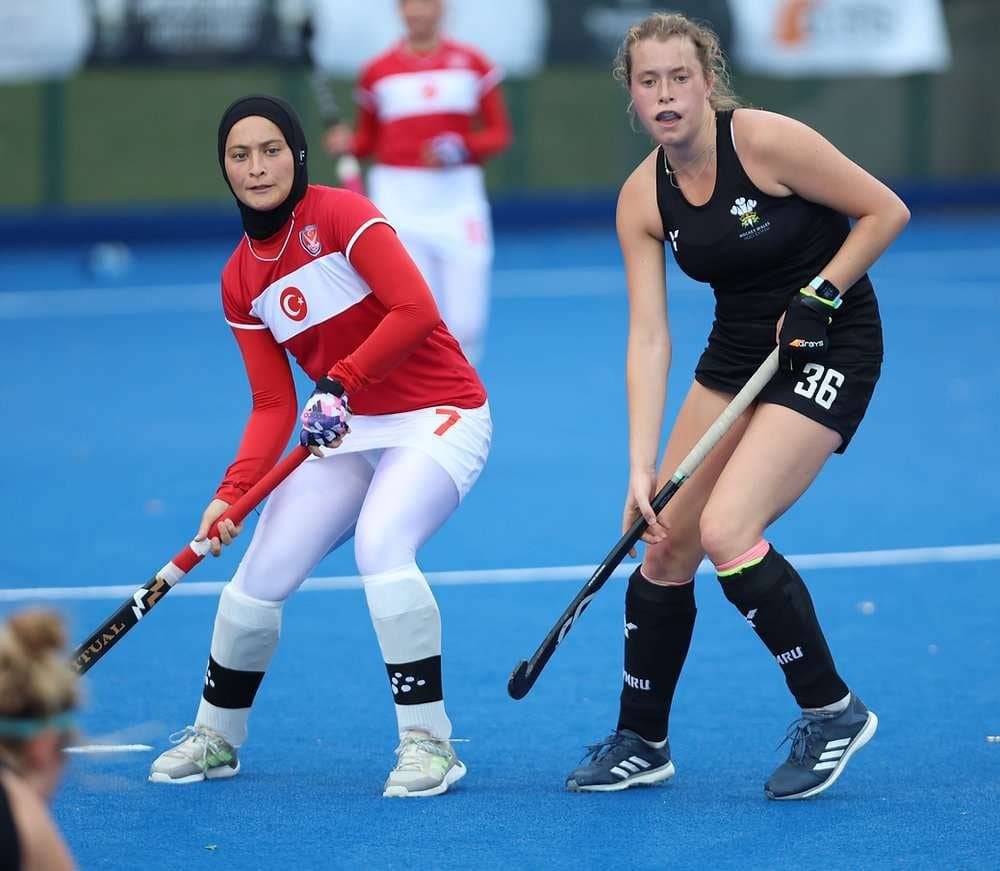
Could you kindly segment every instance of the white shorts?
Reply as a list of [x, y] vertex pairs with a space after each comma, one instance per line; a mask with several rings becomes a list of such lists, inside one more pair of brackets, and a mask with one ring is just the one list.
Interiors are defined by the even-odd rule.
[[370, 169], [368, 177], [368, 193], [373, 202], [386, 216], [406, 245], [417, 242], [432, 249], [440, 256], [459, 257], [488, 263], [492, 259], [493, 249], [492, 223], [482, 167], [467, 165], [448, 168], [421, 168], [399, 167], [376, 164]]
[[[350, 420], [350, 432], [337, 449], [322, 449], [325, 456], [347, 453], [361, 453], [374, 469], [383, 450], [394, 447], [414, 447], [430, 455], [453, 479], [461, 499], [469, 492], [485, 465], [491, 443], [492, 423], [488, 402], [475, 409], [462, 409], [452, 406], [438, 406], [394, 414], [376, 415], [355, 415]], [[316, 457], [309, 457], [306, 462], [321, 460]]]

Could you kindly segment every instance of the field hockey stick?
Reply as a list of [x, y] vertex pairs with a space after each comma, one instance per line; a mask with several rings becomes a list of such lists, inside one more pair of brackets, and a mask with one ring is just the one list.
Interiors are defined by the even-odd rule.
[[[324, 125], [328, 128], [341, 123], [343, 119], [340, 107], [326, 74], [318, 68], [311, 77], [313, 89]], [[345, 154], [336, 159], [336, 172], [342, 187], [360, 194], [364, 194], [364, 182], [359, 161], [351, 154]]]
[[266, 496], [310, 455], [307, 447], [296, 447], [225, 511], [211, 526], [205, 539], [201, 541], [191, 541], [147, 583], [136, 590], [130, 598], [84, 642], [76, 648], [72, 656], [72, 663], [79, 674], [84, 674], [112, 648], [133, 627], [189, 572], [210, 552], [210, 539], [218, 535], [218, 523], [230, 518], [238, 525]]
[[[514, 699], [521, 699], [530, 691], [547, 662], [591, 601], [647, 529], [646, 520], [640, 515], [606, 557], [560, 617], [531, 658], [518, 664], [508, 681], [508, 693]], [[734, 423], [754, 401], [778, 368], [778, 349], [776, 348], [721, 413], [680, 464], [673, 476], [653, 498], [651, 504], [654, 512], [658, 515]]]
[[360, 164], [358, 160], [352, 155], [342, 155], [337, 162], [337, 173], [342, 187], [362, 195], [365, 194], [364, 181]]

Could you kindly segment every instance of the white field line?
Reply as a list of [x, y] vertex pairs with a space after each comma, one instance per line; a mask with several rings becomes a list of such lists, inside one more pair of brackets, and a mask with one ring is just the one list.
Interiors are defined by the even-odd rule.
[[154, 749], [151, 745], [143, 744], [91, 744], [87, 745], [72, 746], [64, 748], [64, 752], [74, 754], [96, 755], [101, 754], [137, 752], [148, 752]]
[[[810, 570], [899, 566], [1000, 560], [1000, 543], [988, 544], [791, 555], [787, 558], [798, 568]], [[585, 581], [595, 572], [596, 565], [426, 572], [427, 581], [436, 586], [465, 586], [486, 584]], [[0, 603], [39, 600], [64, 601], [129, 598], [137, 586], [109, 585], [67, 587], [35, 587], [0, 589]], [[324, 591], [362, 588], [360, 575], [309, 578], [300, 589], [304, 591]], [[182, 582], [173, 591], [174, 596], [211, 596], [220, 594], [225, 582], [218, 581]], [[627, 562], [618, 567], [611, 577], [625, 577], [635, 569], [635, 562]], [[698, 569], [699, 574], [714, 574], [714, 568], [706, 560]]]

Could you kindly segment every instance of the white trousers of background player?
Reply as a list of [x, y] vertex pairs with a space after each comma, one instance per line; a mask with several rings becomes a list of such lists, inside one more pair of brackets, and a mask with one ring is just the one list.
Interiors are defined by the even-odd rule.
[[[441, 465], [421, 449], [395, 446], [381, 451], [374, 467], [367, 453], [332, 453], [322, 459], [305, 461], [272, 494], [264, 508], [245, 556], [220, 599], [212, 642], [212, 659], [228, 670], [264, 672], [277, 647], [283, 602], [297, 589], [326, 554], [354, 536], [357, 567], [363, 578], [369, 609], [385, 662], [412, 662], [441, 654], [441, 621], [435, 598], [414, 559], [418, 550], [450, 516], [460, 502], [457, 485]], [[451, 726], [442, 701], [395, 706], [399, 730], [420, 729], [443, 741], [450, 738]], [[202, 699], [195, 722], [218, 732], [237, 748], [245, 741], [250, 708], [222, 708]]]
[[430, 287], [437, 303], [445, 324], [458, 341], [467, 359], [474, 365], [481, 361], [484, 351], [489, 309], [491, 264], [492, 257], [470, 245], [442, 245], [410, 231], [399, 230], [400, 238]]
[[479, 362], [483, 352], [490, 302], [490, 277], [493, 255], [492, 225], [482, 170], [479, 166], [463, 166], [440, 169], [405, 168], [376, 165], [368, 173], [368, 190], [372, 200], [389, 220], [429, 285], [446, 325], [459, 342], [471, 363]]

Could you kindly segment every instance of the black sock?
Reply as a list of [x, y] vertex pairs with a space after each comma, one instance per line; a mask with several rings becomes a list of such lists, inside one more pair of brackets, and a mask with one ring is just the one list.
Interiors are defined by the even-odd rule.
[[416, 661], [407, 663], [385, 663], [396, 705], [415, 705], [444, 700], [441, 669], [441, 656], [437, 655]]
[[206, 672], [203, 690], [203, 698], [217, 707], [231, 709], [249, 709], [252, 705], [257, 691], [264, 676], [264, 671], [245, 671], [230, 669], [222, 666], [210, 656]]
[[648, 741], [662, 741], [667, 737], [670, 706], [679, 676], [690, 645], [696, 614], [693, 582], [666, 586], [650, 583], [637, 568], [630, 578], [625, 601], [625, 662], [618, 728], [632, 730]]
[[787, 684], [800, 707], [822, 707], [842, 699], [850, 691], [837, 673], [828, 645], [818, 622], [810, 595], [800, 576], [782, 555], [772, 547], [760, 562], [734, 574], [719, 578], [726, 598], [735, 605], [769, 650], [783, 670]]

